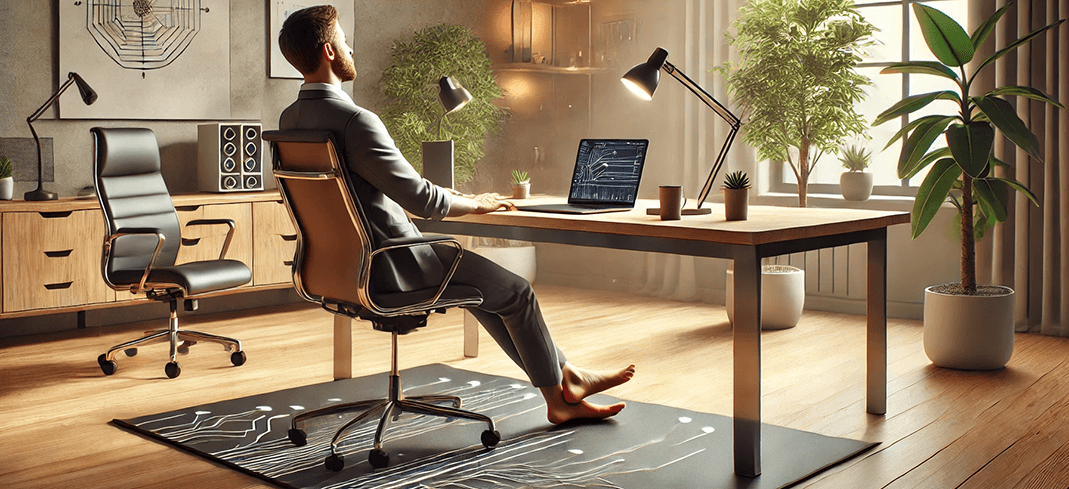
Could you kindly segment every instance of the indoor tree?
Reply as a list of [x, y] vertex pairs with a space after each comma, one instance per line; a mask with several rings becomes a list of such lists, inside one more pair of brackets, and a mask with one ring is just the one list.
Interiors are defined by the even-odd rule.
[[727, 75], [727, 86], [735, 101], [744, 108], [744, 141], [757, 149], [758, 159], [775, 162], [788, 162], [797, 180], [799, 207], [807, 206], [807, 188], [810, 175], [824, 153], [837, 151], [844, 139], [863, 134], [867, 130], [866, 121], [853, 107], [865, 96], [864, 87], [871, 84], [868, 78], [855, 72], [864, 48], [872, 44], [873, 26], [855, 9], [853, 0], [753, 0], [740, 9], [735, 34], [727, 33], [728, 42], [738, 49], [739, 61], [727, 63], [717, 70]]

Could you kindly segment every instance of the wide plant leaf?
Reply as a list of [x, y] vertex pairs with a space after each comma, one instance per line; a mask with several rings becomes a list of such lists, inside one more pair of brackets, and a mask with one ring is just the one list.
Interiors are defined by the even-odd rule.
[[1025, 43], [1029, 42], [1048, 30], [1056, 27], [1065, 21], [1065, 19], [1061, 19], [1051, 24], [1037, 30], [1021, 38], [995, 53], [991, 56], [983, 61], [975, 70], [973, 76], [974, 77], [986, 66], [994, 62], [1006, 54], [1014, 50]]
[[918, 190], [911, 216], [911, 238], [916, 239], [924, 230], [935, 216], [942, 204], [947, 198], [951, 189], [962, 173], [961, 169], [952, 158], [945, 158], [936, 162], [922, 183]]
[[997, 179], [975, 179], [973, 182], [973, 193], [978, 203], [984, 214], [993, 218], [998, 222], [1005, 222], [1007, 218], [1007, 213], [1006, 208], [1008, 196], [1008, 187], [1004, 182]]
[[914, 3], [913, 8], [924, 38], [930, 50], [940, 62], [946, 65], [958, 67], [963, 66], [973, 59], [975, 50], [969, 36], [959, 24], [942, 12], [938, 10], [919, 3]]
[[1008, 86], [998, 88], [985, 95], [991, 97], [1002, 95], [1006, 95], [1019, 96], [1043, 102], [1048, 103], [1060, 109], [1064, 109], [1064, 106], [1045, 93], [1032, 87], [1024, 86]]
[[886, 122], [908, 114], [920, 109], [939, 99], [948, 100], [960, 103], [960, 98], [958, 94], [952, 91], [939, 91], [915, 95], [907, 97], [896, 103], [891, 107], [877, 116], [873, 123], [874, 126], [880, 125]]
[[1012, 179], [993, 177], [989, 180], [996, 180], [1002, 182], [1026, 196], [1037, 208], [1040, 204], [1036, 195], [1029, 189], [1020, 182]]
[[941, 63], [933, 61], [915, 61], [913, 62], [897, 63], [886, 67], [880, 71], [880, 74], [925, 74], [943, 77], [956, 81], [959, 80], [958, 76], [952, 69]]
[[911, 135], [907, 138], [903, 146], [898, 164], [898, 178], [904, 178], [908, 175], [916, 173], [916, 168], [933, 143], [944, 131], [955, 118], [948, 116], [941, 119], [934, 119], [918, 125]]
[[1025, 151], [1038, 161], [1042, 161], [1042, 151], [1037, 138], [1017, 115], [1013, 105], [1001, 98], [984, 96], [975, 99], [976, 104], [992, 124], [1016, 145]]
[[950, 126], [946, 131], [946, 141], [955, 160], [965, 173], [974, 178], [981, 178], [988, 164], [994, 140], [994, 128], [986, 122], [974, 122], [967, 125], [957, 124]]
[[994, 30], [995, 26], [1011, 5], [1015, 3], [1014, 1], [1010, 1], [982, 23], [976, 29], [970, 37], [972, 41], [974, 50], [978, 50], [984, 42]]

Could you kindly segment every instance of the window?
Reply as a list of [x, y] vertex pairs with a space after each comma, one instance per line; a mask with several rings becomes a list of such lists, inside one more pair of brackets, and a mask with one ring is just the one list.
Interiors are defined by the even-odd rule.
[[[861, 14], [879, 30], [875, 35], [877, 42], [859, 65], [858, 71], [874, 83], [867, 88], [867, 97], [858, 105], [858, 111], [871, 123], [878, 114], [906, 96], [946, 89], [957, 89], [950, 80], [932, 76], [901, 74], [878, 74], [884, 67], [897, 62], [935, 59], [928, 50], [913, 13], [912, 4], [922, 3], [941, 10], [963, 26], [967, 26], [968, 0], [855, 0]], [[869, 129], [870, 140], [858, 140], [874, 152], [869, 170], [874, 176], [874, 194], [893, 195], [913, 195], [926, 174], [926, 170], [907, 180], [897, 179], [897, 162], [901, 147], [901, 140], [884, 150], [886, 144], [894, 134], [909, 122], [904, 116], [899, 124], [889, 122]], [[839, 176], [843, 170], [836, 154], [825, 154], [820, 160], [810, 177], [809, 193], [838, 194]], [[771, 166], [772, 191], [797, 193], [797, 185], [793, 173], [787, 163]], [[951, 101], [937, 101], [908, 117], [915, 118], [937, 113], [951, 114], [957, 110]], [[940, 138], [931, 148], [946, 144]]]

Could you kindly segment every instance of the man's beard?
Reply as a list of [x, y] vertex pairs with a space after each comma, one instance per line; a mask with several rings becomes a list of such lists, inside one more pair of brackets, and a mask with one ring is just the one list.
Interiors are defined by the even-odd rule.
[[341, 56], [336, 56], [331, 62], [331, 68], [335, 75], [339, 77], [342, 82], [353, 81], [357, 76], [357, 72], [355, 68], [355, 64], [351, 58], [344, 58]]

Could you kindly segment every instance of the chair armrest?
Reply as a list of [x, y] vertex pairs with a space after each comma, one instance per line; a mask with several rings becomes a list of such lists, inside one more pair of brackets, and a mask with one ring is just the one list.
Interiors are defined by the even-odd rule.
[[155, 235], [157, 238], [157, 245], [153, 253], [141, 279], [136, 287], [131, 287], [131, 293], [137, 293], [142, 291], [155, 262], [165, 243], [166, 238], [162, 231], [156, 228], [125, 228], [119, 230], [105, 238], [104, 249], [105, 256], [110, 256], [111, 248], [113, 241], [118, 238], [123, 236], [138, 235]]
[[[380, 248], [376, 249], [370, 254], [368, 262], [369, 266], [378, 254], [395, 249], [437, 244], [449, 245], [455, 247], [457, 251], [456, 255], [438, 290], [432, 298], [416, 306], [429, 305], [436, 303], [444, 292], [452, 278], [458, 266], [463, 254], [463, 248], [458, 240], [450, 236], [423, 236], [417, 237], [396, 238], [385, 240], [380, 244]], [[381, 309], [376, 305], [372, 304], [377, 309]]]
[[220, 254], [219, 257], [220, 260], [224, 259], [227, 252], [232, 241], [235, 230], [235, 224], [233, 220], [229, 219], [196, 219], [186, 223], [186, 226], [207, 225], [216, 225], [225, 224], [229, 226], [229, 229]]

